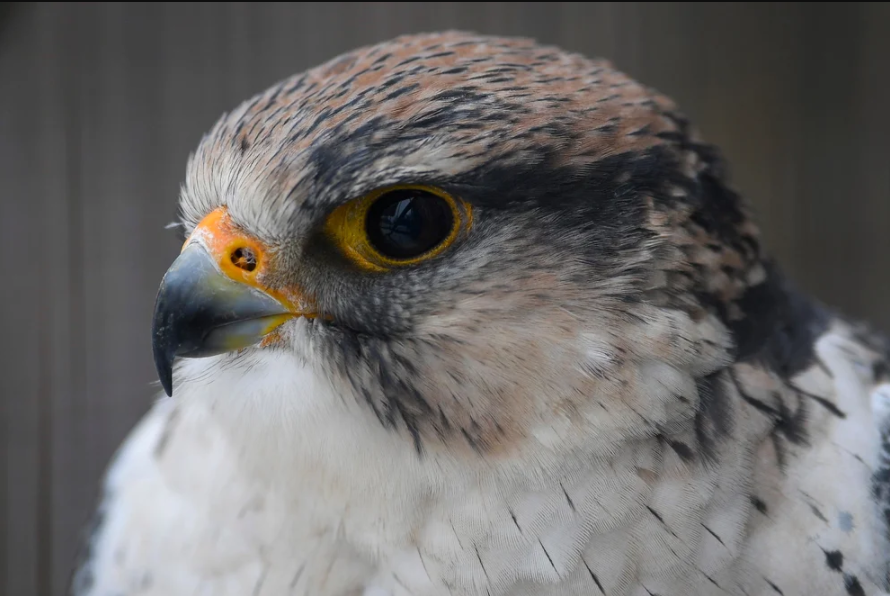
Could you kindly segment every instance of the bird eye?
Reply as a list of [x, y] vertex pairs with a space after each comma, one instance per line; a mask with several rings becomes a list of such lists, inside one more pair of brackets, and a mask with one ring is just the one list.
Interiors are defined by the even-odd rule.
[[384, 271], [392, 267], [415, 264], [438, 255], [456, 240], [462, 229], [468, 229], [471, 222], [471, 209], [469, 205], [436, 188], [421, 186], [400, 186], [382, 189], [338, 207], [328, 218], [325, 227], [328, 234], [348, 256], [365, 268]]
[[385, 257], [392, 259], [413, 259], [434, 249], [451, 235], [455, 225], [455, 217], [451, 205], [445, 199], [430, 192], [418, 189], [402, 189], [389, 192], [376, 199], [367, 212], [365, 224], [367, 236], [372, 246]]

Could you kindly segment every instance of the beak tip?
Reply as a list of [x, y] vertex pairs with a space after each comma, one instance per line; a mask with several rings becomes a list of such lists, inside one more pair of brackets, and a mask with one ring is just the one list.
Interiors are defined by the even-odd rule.
[[164, 373], [160, 377], [161, 383], [166, 395], [169, 397], [172, 397], [172, 371]]
[[172, 398], [172, 358], [170, 358], [162, 351], [155, 350], [154, 357], [157, 374], [161, 384], [167, 396]]
[[152, 353], [157, 374], [160, 382], [167, 396], [172, 398], [172, 366], [175, 355], [175, 350], [171, 353], [167, 326], [165, 322], [168, 317], [164, 313], [164, 306], [163, 294], [166, 278], [161, 285], [156, 302], [154, 315], [152, 321]]

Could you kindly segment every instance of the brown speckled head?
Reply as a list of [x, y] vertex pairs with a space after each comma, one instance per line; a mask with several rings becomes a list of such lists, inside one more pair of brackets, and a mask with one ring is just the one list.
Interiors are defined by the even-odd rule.
[[[285, 324], [278, 341], [261, 349], [291, 350], [318, 370], [337, 391], [371, 408], [381, 423], [405, 434], [407, 446], [442, 445], [492, 454], [511, 450], [545, 428], [563, 433], [651, 433], [652, 427], [694, 415], [694, 399], [668, 371], [700, 379], [734, 357], [745, 357], [763, 345], [774, 279], [763, 263], [755, 229], [738, 197], [728, 188], [719, 155], [697, 137], [670, 101], [603, 63], [529, 41], [453, 33], [407, 36], [354, 51], [278, 84], [224, 116], [200, 144], [190, 164], [180, 204], [187, 231], [215, 208], [226, 206], [234, 224], [269, 246], [273, 262], [265, 282], [272, 288], [300, 287], [326, 316]], [[326, 219], [336, 207], [381, 187], [416, 183], [439, 188], [472, 206], [473, 228], [440, 255], [415, 265], [377, 273], [357, 268], [323, 230]], [[678, 394], [668, 403], [659, 392]]]

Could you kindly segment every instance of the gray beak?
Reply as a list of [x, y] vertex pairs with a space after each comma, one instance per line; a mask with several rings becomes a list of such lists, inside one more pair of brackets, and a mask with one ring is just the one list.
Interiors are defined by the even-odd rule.
[[173, 263], [162, 280], [156, 300], [152, 326], [152, 339], [154, 360], [161, 383], [167, 395], [172, 395], [172, 368], [175, 358], [201, 358], [234, 351], [254, 344], [293, 315], [282, 303], [254, 287], [236, 281], [222, 273], [206, 249], [199, 244], [195, 243], [188, 246]]

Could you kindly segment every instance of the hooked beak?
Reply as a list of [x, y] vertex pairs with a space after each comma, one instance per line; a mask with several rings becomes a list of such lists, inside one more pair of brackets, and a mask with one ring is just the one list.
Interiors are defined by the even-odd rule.
[[262, 278], [269, 266], [267, 251], [258, 241], [235, 229], [223, 207], [209, 214], [197, 227], [180, 254], [167, 271], [161, 283], [156, 301], [152, 326], [153, 355], [160, 381], [167, 395], [172, 395], [172, 368], [176, 357], [191, 358], [207, 357], [241, 349], [253, 345], [289, 319], [296, 316], [315, 316], [313, 309], [300, 307], [299, 296], [269, 289], [262, 284]]

